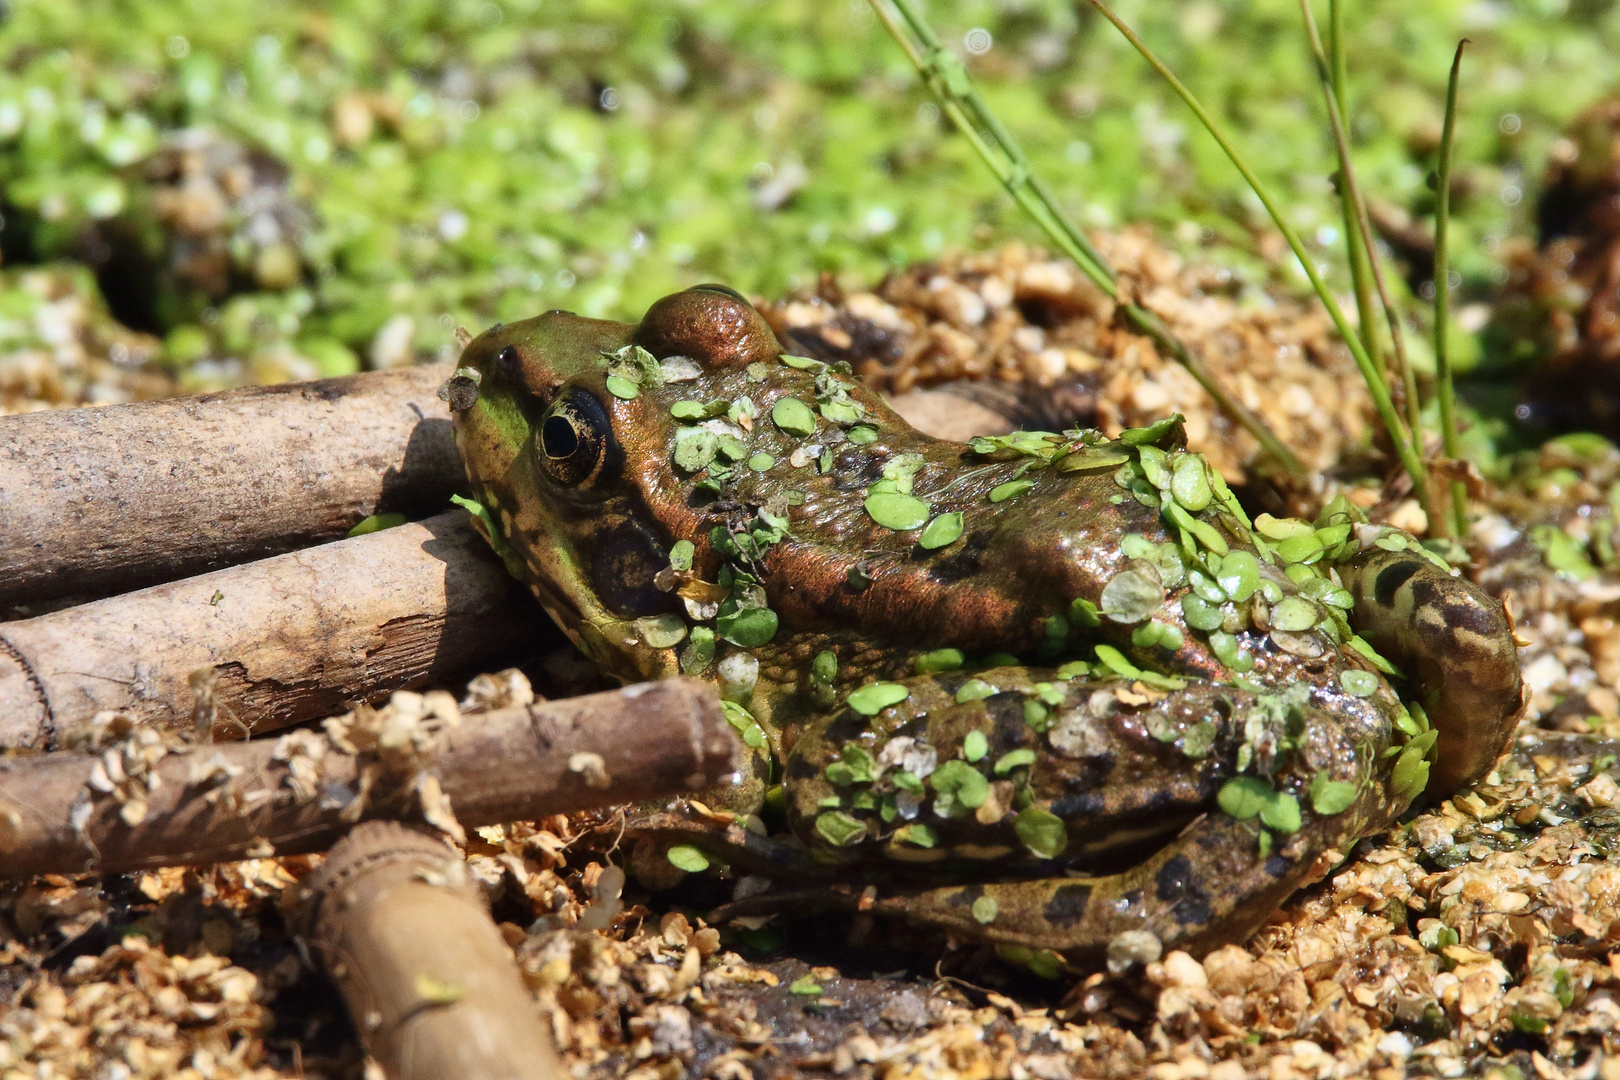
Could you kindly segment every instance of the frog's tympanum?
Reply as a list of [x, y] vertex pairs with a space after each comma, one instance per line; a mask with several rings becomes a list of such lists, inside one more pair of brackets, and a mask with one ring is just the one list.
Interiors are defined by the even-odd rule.
[[[1509, 741], [1522, 690], [1514, 642], [1504, 609], [1401, 531], [1373, 525], [1341, 497], [1313, 523], [1249, 516], [1201, 455], [1184, 451], [1179, 417], [1110, 439], [1095, 431], [1020, 433], [953, 444], [917, 433], [841, 367], [786, 354], [749, 303], [724, 287], [702, 286], [659, 300], [638, 327], [557, 312], [488, 330], [470, 343], [448, 388], [460, 445], [491, 542], [581, 649], [610, 674], [631, 681], [688, 673], [715, 679], [755, 764], [736, 786], [644, 814], [631, 824], [687, 870], [722, 859], [863, 911], [898, 915], [985, 943], [1038, 969], [1241, 941], [1298, 885], [1326, 873], [1359, 837], [1389, 825], [1419, 793], [1446, 794], [1485, 776]], [[778, 798], [792, 837], [768, 840], [757, 813]]]

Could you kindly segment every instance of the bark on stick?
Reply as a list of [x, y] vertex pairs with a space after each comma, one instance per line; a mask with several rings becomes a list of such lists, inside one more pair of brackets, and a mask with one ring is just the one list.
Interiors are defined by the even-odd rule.
[[334, 848], [328, 861], [299, 887], [303, 900], [296, 919], [342, 992], [365, 1047], [390, 1080], [555, 1080], [569, 1076], [557, 1057], [546, 1022], [525, 985], [506, 944], [486, 910], [480, 890], [468, 880], [462, 858], [444, 843], [396, 824], [377, 822], [360, 826]]
[[451, 493], [466, 487], [446, 408], [435, 394], [453, 366], [439, 365], [143, 403], [0, 416], [0, 604], [72, 594], [106, 594], [265, 557], [341, 537], [361, 519], [380, 510], [419, 516], [442, 508]]
[[151, 729], [133, 729], [122, 740], [102, 749], [0, 759], [0, 878], [24, 878], [43, 873], [118, 872], [172, 865], [205, 865], [250, 857], [324, 850], [359, 819], [428, 820], [454, 830], [643, 800], [711, 787], [739, 768], [742, 752], [711, 684], [677, 678], [577, 698], [505, 708], [456, 720], [449, 695], [404, 695], [379, 712], [365, 709], [327, 724], [325, 735], [302, 729], [277, 738], [168, 751]]
[[197, 727], [200, 691], [204, 724], [212, 698], [215, 732], [233, 739], [344, 711], [352, 700], [377, 700], [393, 690], [530, 658], [560, 637], [473, 530], [464, 512], [456, 510], [413, 523], [0, 626], [0, 747], [55, 749], [72, 730], [103, 710], [125, 710], [142, 722], [189, 733]]

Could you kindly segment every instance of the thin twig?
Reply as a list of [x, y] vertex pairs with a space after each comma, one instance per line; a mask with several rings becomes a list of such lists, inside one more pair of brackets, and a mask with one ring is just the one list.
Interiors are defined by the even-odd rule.
[[1217, 142], [1260, 200], [1290, 247], [1353, 357], [1368, 388], [1379, 416], [1390, 436], [1394, 450], [1413, 483], [1414, 491], [1432, 521], [1434, 516], [1427, 497], [1426, 470], [1420, 456], [1415, 452], [1405, 425], [1395, 409], [1381, 367], [1375, 365], [1332, 294], [1323, 281], [1297, 233], [1287, 222], [1271, 194], [1198, 99], [1128, 25], [1101, 0], [1088, 1], [1119, 30], [1144, 58], [1173, 88]]
[[940, 43], [915, 0], [892, 0], [905, 26], [883, 0], [870, 0], [871, 6], [919, 72], [946, 115], [1021, 208], [1102, 292], [1115, 301], [1129, 325], [1152, 339], [1158, 349], [1182, 365], [1225, 413], [1251, 434], [1266, 453], [1290, 473], [1301, 477], [1309, 471], [1258, 417], [1228, 392], [1203, 360], [1176, 337], [1157, 315], [1132, 301], [1121, 290], [1104, 257], [1057, 207], [1055, 197], [1033, 170], [1015, 139], [989, 108], [972, 83], [959, 58]]
[[[1455, 461], [1460, 455], [1456, 422], [1453, 379], [1448, 348], [1449, 306], [1449, 271], [1447, 263], [1449, 195], [1457, 95], [1465, 39], [1459, 42], [1449, 76], [1437, 180], [1437, 200], [1435, 214], [1434, 325], [1437, 389], [1442, 445], [1446, 457]], [[1451, 508], [1455, 533], [1459, 538], [1466, 535], [1467, 523], [1466, 487], [1461, 481], [1450, 481]]]

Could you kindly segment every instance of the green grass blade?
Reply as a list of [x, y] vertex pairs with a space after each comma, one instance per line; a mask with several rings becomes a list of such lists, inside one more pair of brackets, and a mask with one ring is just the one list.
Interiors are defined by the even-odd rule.
[[1431, 520], [1435, 520], [1427, 496], [1426, 471], [1420, 456], [1415, 451], [1405, 425], [1395, 409], [1381, 367], [1374, 365], [1359, 336], [1350, 326], [1341, 308], [1321, 278], [1297, 233], [1286, 221], [1270, 192], [1198, 99], [1129, 26], [1101, 0], [1088, 1], [1118, 29], [1160, 76], [1164, 78], [1212, 136], [1255, 193], [1290, 247], [1353, 357], [1372, 397], [1381, 421], [1389, 433], [1394, 450], [1412, 481], [1415, 494]]
[[[1455, 461], [1459, 458], [1453, 379], [1448, 349], [1449, 307], [1448, 229], [1450, 182], [1457, 96], [1463, 50], [1468, 41], [1464, 40], [1458, 44], [1449, 76], [1436, 186], [1434, 273], [1434, 340], [1438, 402], [1442, 444], [1446, 457]], [[1453, 524], [1458, 537], [1466, 536], [1467, 522], [1466, 488], [1461, 481], [1451, 480], [1450, 487]]]
[[900, 19], [884, 0], [869, 0], [872, 8], [917, 69], [943, 111], [1017, 203], [1100, 290], [1118, 303], [1120, 313], [1130, 325], [1153, 340], [1157, 348], [1181, 364], [1221, 409], [1254, 437], [1264, 452], [1295, 477], [1309, 472], [1264, 423], [1226, 390], [1200, 356], [1185, 346], [1154, 313], [1122, 296], [1107, 261], [1057, 207], [1055, 197], [1034, 172], [1020, 146], [979, 94], [958, 57], [942, 46], [916, 0], [892, 0]]
[[[1342, 96], [1334, 85], [1329, 58], [1324, 54], [1321, 40], [1308, 0], [1300, 0], [1302, 15], [1324, 93], [1331, 132], [1340, 163], [1341, 179], [1340, 197], [1348, 228], [1354, 229], [1355, 246], [1363, 271], [1370, 276], [1388, 325], [1395, 363], [1395, 374], [1400, 380], [1415, 451], [1421, 458], [1423, 452], [1421, 410], [1414, 373], [1406, 350], [1404, 332], [1398, 310], [1392, 301], [1373, 237], [1365, 200], [1360, 189], [1351, 154]], [[1368, 349], [1374, 361], [1378, 362], [1378, 352]], [[1368, 327], [1364, 322], [1362, 329], [1365, 341]], [[1357, 289], [1358, 306], [1362, 297]]]
[[[1355, 207], [1341, 187], [1340, 196], [1348, 264], [1358, 311], [1358, 327], [1363, 343], [1374, 363], [1382, 366], [1383, 360], [1381, 346], [1377, 332], [1368, 250], [1364, 244], [1355, 219]], [[1341, 117], [1348, 117], [1347, 82], [1342, 5], [1340, 0], [1330, 0], [1330, 47], [1332, 58], [1332, 72], [1329, 93], [1334, 97]], [[1341, 174], [1345, 170], [1349, 155], [1347, 148], [1341, 152]]]

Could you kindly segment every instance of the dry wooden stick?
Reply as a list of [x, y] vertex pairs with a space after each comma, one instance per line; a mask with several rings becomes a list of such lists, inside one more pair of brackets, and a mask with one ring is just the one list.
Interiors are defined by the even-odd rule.
[[453, 366], [441, 365], [101, 408], [0, 416], [0, 604], [63, 595], [104, 595], [337, 539], [372, 512], [434, 513], [465, 483], [445, 404], [435, 395]]
[[117, 872], [161, 866], [210, 864], [249, 857], [323, 850], [358, 820], [377, 818], [427, 820], [455, 835], [459, 829], [636, 801], [712, 786], [739, 768], [741, 750], [711, 683], [674, 679], [570, 699], [505, 708], [459, 720], [448, 694], [400, 695], [383, 711], [361, 710], [325, 725], [325, 734], [303, 729], [277, 738], [170, 751], [151, 728], [129, 728], [101, 750], [0, 758], [0, 878], [22, 878], [44, 873]]
[[188, 733], [210, 719], [219, 734], [239, 738], [249, 726], [258, 733], [343, 711], [352, 700], [377, 700], [393, 690], [526, 659], [560, 636], [489, 551], [459, 509], [434, 518], [0, 626], [0, 747], [56, 748], [99, 711], [125, 711], [144, 723]]
[[488, 914], [481, 891], [468, 878], [462, 857], [442, 842], [394, 823], [375, 822], [360, 826], [334, 848], [326, 863], [302, 883], [294, 922], [315, 947], [344, 996], [365, 1047], [390, 1080], [559, 1080], [569, 1075], [558, 1060], [546, 1022], [527, 989], [507, 945]]

